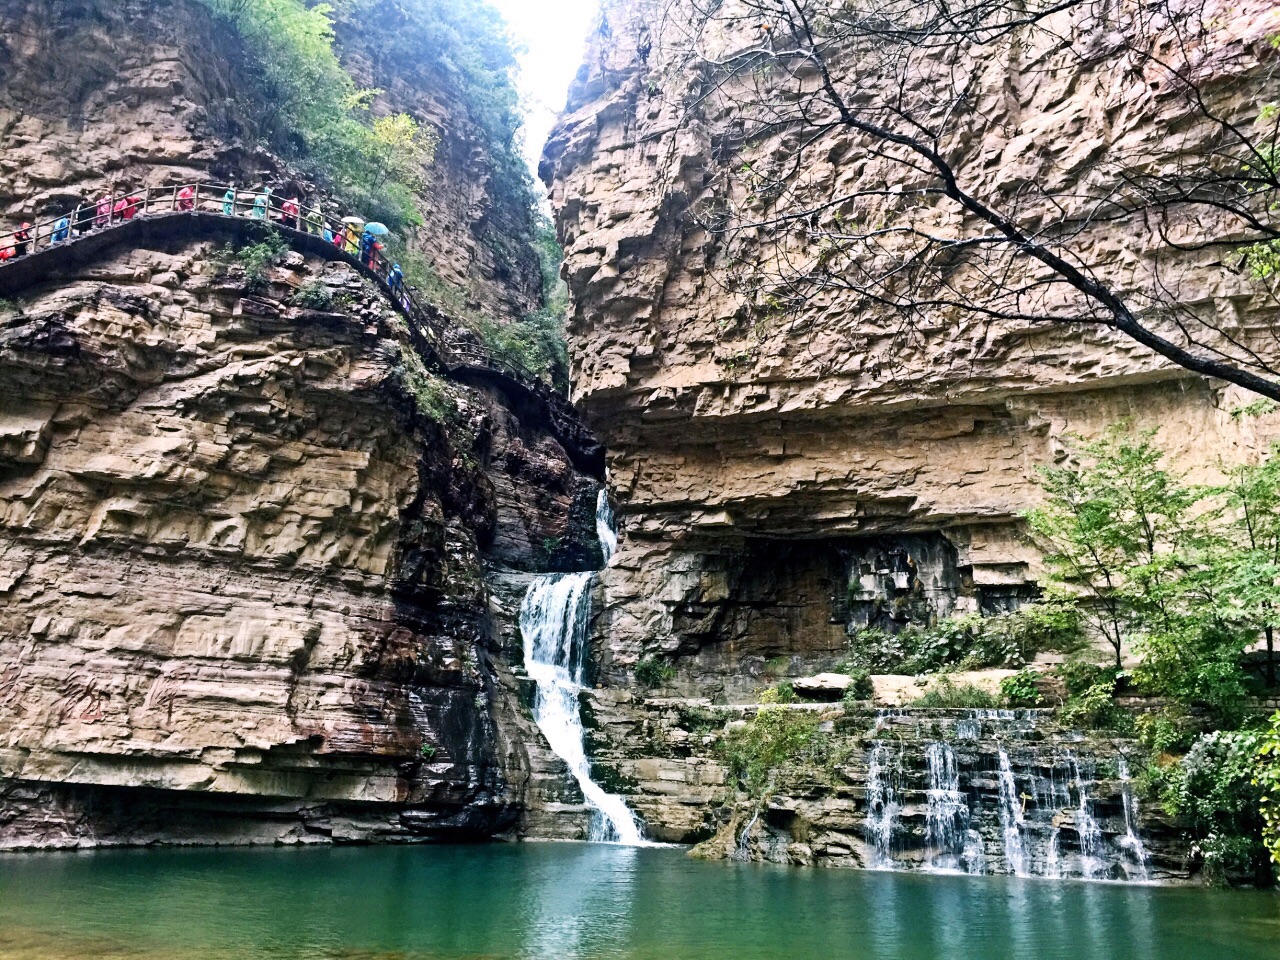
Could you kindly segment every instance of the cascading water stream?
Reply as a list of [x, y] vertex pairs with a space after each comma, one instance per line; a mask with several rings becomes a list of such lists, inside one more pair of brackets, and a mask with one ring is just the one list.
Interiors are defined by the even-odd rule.
[[1104, 858], [1105, 844], [1103, 833], [1091, 810], [1091, 804], [1085, 781], [1081, 774], [1079, 763], [1075, 758], [1068, 756], [1078, 797], [1078, 806], [1074, 812], [1074, 816], [1080, 851], [1081, 874], [1084, 879], [1096, 879], [1102, 875], [1106, 868], [1106, 863]]
[[1030, 876], [1022, 833], [1024, 817], [1009, 757], [1004, 747], [1001, 743], [998, 748], [999, 768], [999, 811], [1005, 856], [1010, 872], [1019, 877]]
[[[526, 670], [537, 686], [533, 716], [555, 754], [564, 760], [580, 786], [587, 801], [599, 814], [592, 826], [590, 839], [638, 846], [643, 842], [640, 826], [622, 798], [608, 792], [591, 778], [585, 747], [579, 700], [589, 660], [588, 633], [592, 572], [541, 576], [531, 584], [520, 610], [520, 626], [523, 638]], [[607, 563], [617, 544], [606, 496], [602, 490], [597, 505], [597, 528]]]
[[871, 752], [867, 778], [867, 794], [868, 810], [865, 822], [865, 837], [870, 853], [868, 865], [871, 869], [893, 869], [893, 847], [895, 835], [900, 831], [899, 820], [901, 805], [899, 785], [901, 766], [900, 759], [884, 744], [875, 744]]
[[959, 790], [959, 764], [955, 751], [948, 743], [934, 742], [926, 748], [926, 761], [929, 783], [926, 793], [927, 802], [925, 839], [927, 847], [924, 869], [936, 872], [954, 872], [963, 869], [967, 845], [970, 841], [970, 813], [966, 796]]
[[1139, 832], [1137, 800], [1133, 793], [1130, 772], [1126, 757], [1122, 755], [1117, 760], [1118, 774], [1122, 784], [1122, 796], [1126, 834], [1118, 843], [1127, 860], [1123, 865], [1127, 875], [1134, 879], [1145, 881], [1150, 880], [1149, 858]]

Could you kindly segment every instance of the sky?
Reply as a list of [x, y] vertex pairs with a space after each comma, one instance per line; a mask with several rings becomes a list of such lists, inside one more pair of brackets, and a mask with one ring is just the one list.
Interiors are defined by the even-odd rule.
[[559, 112], [564, 108], [568, 87], [584, 58], [585, 40], [598, 12], [599, 0], [490, 0], [509, 22], [513, 40], [528, 50], [522, 59], [520, 84], [529, 111], [525, 132], [525, 148], [532, 168], [536, 171], [537, 159]]

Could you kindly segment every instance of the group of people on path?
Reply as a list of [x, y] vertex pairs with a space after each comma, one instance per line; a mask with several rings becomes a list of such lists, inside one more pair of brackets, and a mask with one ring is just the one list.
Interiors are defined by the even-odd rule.
[[[49, 237], [49, 244], [53, 246], [117, 223], [133, 220], [147, 203], [144, 198], [133, 193], [121, 195], [106, 193], [97, 199], [82, 199], [69, 214], [54, 221]], [[12, 244], [0, 247], [0, 262], [23, 256], [32, 251], [36, 239], [31, 232], [33, 228], [31, 222], [24, 222], [11, 236]], [[174, 204], [176, 210], [194, 210], [195, 192], [194, 187], [185, 187], [176, 193]]]
[[[385, 275], [388, 284], [407, 310], [411, 302], [402, 269], [398, 263], [388, 264], [382, 257], [384, 245], [379, 238], [389, 231], [384, 225], [353, 216], [345, 217], [336, 228], [325, 214], [319, 198], [306, 205], [295, 195], [277, 204], [273, 202], [273, 189], [267, 185], [249, 193], [251, 201], [232, 184], [222, 197], [221, 212], [226, 216], [243, 216], [318, 236], [359, 259], [368, 268]], [[105, 193], [96, 200], [83, 198], [69, 214], [54, 221], [49, 237], [49, 245], [54, 246], [115, 224], [133, 220], [139, 214], [170, 207], [170, 196], [158, 196], [147, 190], [144, 195]], [[11, 243], [0, 246], [0, 262], [24, 256], [31, 252], [39, 238], [32, 236], [32, 223], [24, 222], [11, 236]], [[192, 212], [196, 208], [198, 193], [196, 186], [187, 185], [173, 190], [171, 209], [176, 212]]]

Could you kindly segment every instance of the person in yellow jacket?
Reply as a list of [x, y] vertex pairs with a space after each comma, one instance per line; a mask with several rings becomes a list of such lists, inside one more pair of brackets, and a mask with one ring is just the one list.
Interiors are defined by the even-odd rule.
[[347, 252], [354, 255], [358, 255], [360, 250], [360, 237], [363, 225], [358, 225], [354, 223], [347, 223], [344, 232], [344, 247]]

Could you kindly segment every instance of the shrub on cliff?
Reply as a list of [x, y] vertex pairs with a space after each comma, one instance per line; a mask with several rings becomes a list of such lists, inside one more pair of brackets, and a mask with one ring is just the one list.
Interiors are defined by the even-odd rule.
[[788, 765], [802, 762], [821, 763], [826, 760], [826, 738], [820, 731], [820, 717], [813, 711], [792, 709], [781, 706], [762, 706], [755, 715], [739, 728], [732, 730], [717, 746], [732, 774], [751, 795], [758, 796], [764, 792], [774, 772]]
[[1039, 651], [1071, 652], [1081, 644], [1080, 617], [1073, 605], [1051, 600], [1028, 604], [1013, 612], [987, 617], [975, 614], [945, 618], [930, 626], [908, 625], [896, 633], [875, 629], [865, 629], [852, 634], [848, 665], [864, 667], [872, 673], [923, 674], [954, 666], [970, 669], [1024, 665]]
[[260, 292], [268, 286], [270, 268], [278, 263], [289, 246], [276, 230], [267, 230], [260, 241], [236, 247], [229, 244], [213, 255], [211, 262], [220, 273], [237, 267], [243, 272], [245, 289], [250, 292]]
[[972, 684], [956, 684], [948, 677], [944, 676], [932, 688], [910, 703], [911, 707], [953, 709], [991, 709], [999, 705], [995, 697], [986, 691]]
[[1265, 739], [1260, 731], [1216, 732], [1201, 736], [1181, 760], [1162, 768], [1156, 779], [1164, 809], [1170, 815], [1182, 818], [1195, 841], [1194, 852], [1202, 858], [1207, 876], [1220, 882], [1230, 878], [1267, 883], [1271, 876], [1268, 853], [1263, 841], [1263, 789], [1259, 776], [1259, 751]]
[[410, 194], [434, 155], [436, 137], [433, 131], [423, 131], [408, 114], [372, 119], [367, 109], [377, 91], [359, 89], [334, 53], [333, 4], [309, 4], [303, 0], [201, 0], [236, 28], [255, 54], [265, 92], [264, 107], [258, 119], [265, 136], [274, 148], [294, 161], [310, 166], [367, 213], [398, 223], [420, 222]]
[[1280, 712], [1271, 717], [1270, 727], [1261, 735], [1258, 750], [1256, 777], [1257, 785], [1262, 793], [1260, 809], [1264, 822], [1264, 839], [1274, 864], [1280, 867]]
[[636, 680], [642, 687], [653, 688], [662, 686], [674, 679], [677, 673], [676, 668], [671, 664], [656, 657], [648, 657], [637, 661], [634, 670]]

